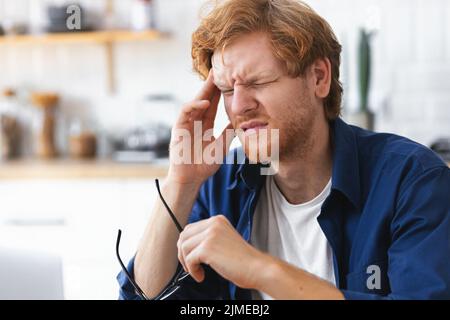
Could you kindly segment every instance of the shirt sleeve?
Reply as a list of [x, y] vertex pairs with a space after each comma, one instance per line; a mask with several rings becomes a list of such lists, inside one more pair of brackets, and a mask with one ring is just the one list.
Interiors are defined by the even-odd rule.
[[399, 193], [396, 210], [390, 225], [391, 239], [391, 245], [388, 251], [389, 262], [388, 274], [391, 293], [387, 296], [343, 290], [342, 291], [346, 299], [368, 300], [379, 299], [450, 299], [450, 203], [449, 199], [450, 191], [450, 170], [446, 167], [438, 167], [426, 171], [410, 179], [406, 180]]
[[[202, 283], [198, 283], [190, 277], [183, 280], [182, 285], [175, 293], [165, 300], [206, 299], [220, 299], [221, 297], [223, 285], [223, 280], [215, 271], [208, 267], [205, 267], [205, 279]], [[206, 184], [204, 184], [199, 191], [199, 196], [194, 204], [189, 218], [188, 223], [192, 223], [209, 217], [209, 213], [205, 206], [207, 194]], [[122, 270], [116, 277], [120, 287], [119, 292], [119, 300], [141, 300], [140, 296], [136, 294], [134, 287], [128, 279]], [[134, 256], [129, 262], [127, 268], [130, 275], [134, 278]], [[177, 270], [181, 268], [181, 264], [179, 264]]]
[[[117, 275], [117, 280], [119, 284], [119, 300], [142, 300], [140, 296], [136, 294], [135, 290], [133, 286], [123, 271], [119, 271], [121, 272]], [[127, 270], [132, 277], [134, 274], [134, 263], [135, 257], [133, 257], [129, 262], [127, 266]]]

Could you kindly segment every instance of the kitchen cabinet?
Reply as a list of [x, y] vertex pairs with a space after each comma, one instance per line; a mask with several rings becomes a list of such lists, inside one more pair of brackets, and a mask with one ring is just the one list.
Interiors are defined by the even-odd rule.
[[108, 179], [62, 179], [0, 180], [0, 189], [1, 207], [0, 214], [0, 246], [4, 247], [56, 253], [62, 257], [64, 278], [65, 299], [118, 299], [118, 290], [116, 275], [121, 270], [115, 255], [115, 245], [118, 227], [122, 229], [121, 254], [124, 260], [128, 261], [134, 253], [149, 217], [157, 195], [153, 179], [112, 178]]

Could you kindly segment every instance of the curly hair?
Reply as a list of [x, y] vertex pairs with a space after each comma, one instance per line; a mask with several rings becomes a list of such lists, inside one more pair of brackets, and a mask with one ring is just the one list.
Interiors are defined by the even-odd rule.
[[294, 77], [303, 76], [308, 67], [318, 58], [328, 58], [331, 64], [331, 78], [330, 92], [324, 100], [325, 113], [328, 120], [331, 121], [340, 115], [343, 88], [339, 80], [339, 71], [341, 47], [329, 24], [305, 3], [298, 0], [228, 0], [224, 1], [215, 1], [213, 9], [202, 19], [200, 25], [192, 36], [192, 50], [193, 68], [205, 80], [212, 65], [211, 58], [216, 49], [224, 50], [226, 46], [241, 35], [256, 32], [266, 32], [270, 37], [271, 45], [274, 56], [285, 64], [289, 76]]

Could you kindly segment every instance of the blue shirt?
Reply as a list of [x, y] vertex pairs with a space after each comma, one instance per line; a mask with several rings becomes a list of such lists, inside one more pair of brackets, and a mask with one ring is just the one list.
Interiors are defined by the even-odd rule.
[[[323, 204], [318, 221], [332, 248], [336, 285], [347, 299], [450, 299], [450, 170], [444, 162], [428, 148], [402, 137], [390, 134], [375, 133], [351, 126], [338, 119], [331, 123], [333, 154], [332, 185], [330, 194]], [[220, 214], [225, 215], [245, 240], [249, 242], [252, 229], [252, 217], [266, 176], [260, 174], [260, 165], [240, 164], [225, 164], [203, 184], [188, 221], [193, 222]], [[171, 298], [176, 299], [251, 299], [251, 291], [240, 288], [222, 278], [210, 268], [207, 268], [206, 278], [200, 285], [190, 278]], [[122, 272], [118, 276], [121, 299], [139, 299]], [[127, 266], [133, 275], [134, 258]], [[243, 149], [237, 149], [230, 154], [236, 157]]]

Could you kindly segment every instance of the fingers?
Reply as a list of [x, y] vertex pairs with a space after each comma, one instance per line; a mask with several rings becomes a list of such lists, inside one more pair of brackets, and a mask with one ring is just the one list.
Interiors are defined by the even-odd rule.
[[182, 233], [181, 233], [177, 242], [178, 254], [178, 258], [183, 267], [185, 271], [189, 272], [186, 266], [185, 257], [193, 248], [194, 244], [197, 245], [201, 239], [197, 236], [202, 234], [207, 228], [209, 219], [203, 220], [187, 225], [184, 229]]
[[203, 116], [204, 125], [205, 129], [209, 129], [214, 127], [214, 124], [217, 113], [219, 103], [221, 96], [221, 92], [217, 89], [214, 93], [211, 102], [210, 106], [207, 108]]
[[177, 121], [177, 125], [182, 125], [193, 121], [197, 118], [209, 107], [210, 103], [210, 101], [206, 100], [201, 100], [197, 101], [193, 101], [185, 105], [182, 109], [179, 117]]
[[208, 129], [213, 127], [217, 112], [218, 105], [220, 100], [221, 94], [220, 90], [216, 87], [213, 81], [213, 73], [211, 69], [207, 79], [194, 101], [190, 102], [186, 106], [182, 108], [181, 114], [177, 122], [178, 125], [184, 125], [190, 122], [197, 120], [203, 121], [204, 128]]
[[228, 224], [228, 220], [223, 216], [219, 215], [187, 225], [181, 234], [177, 243], [178, 251], [178, 258], [185, 271], [189, 272], [194, 279], [198, 282], [204, 281], [204, 270], [201, 264], [204, 263], [209, 264], [205, 257], [211, 255], [211, 249], [210, 247], [211, 241], [216, 241], [219, 234], [220, 234], [224, 224]]
[[212, 69], [211, 69], [207, 79], [203, 87], [196, 98], [201, 99], [205, 99], [211, 101], [209, 106], [204, 113], [202, 118], [205, 129], [213, 128], [217, 112], [218, 106], [221, 96], [221, 92], [216, 86], [213, 81], [214, 80], [213, 73]]
[[203, 281], [205, 277], [205, 272], [203, 267], [201, 266], [202, 258], [204, 255], [203, 249], [199, 246], [192, 251], [186, 259], [186, 263], [189, 270], [189, 272], [192, 277], [196, 281], [199, 283]]
[[177, 244], [178, 248], [178, 258], [185, 271], [190, 273], [193, 277], [193, 278], [199, 282], [203, 280], [202, 274], [204, 273], [203, 269], [201, 265], [202, 261], [200, 261], [199, 256], [194, 256], [197, 258], [193, 258], [192, 254], [196, 248], [200, 246], [206, 235], [205, 234], [206, 230], [202, 232], [197, 234], [183, 241], [179, 241]]
[[179, 238], [179, 241], [183, 241], [193, 236], [202, 232], [207, 229], [212, 220], [212, 218], [207, 218], [209, 219], [205, 219], [186, 225]]
[[206, 80], [203, 86], [196, 97], [195, 100], [212, 100], [215, 91], [218, 90], [213, 81], [213, 72], [211, 68], [210, 71]]

